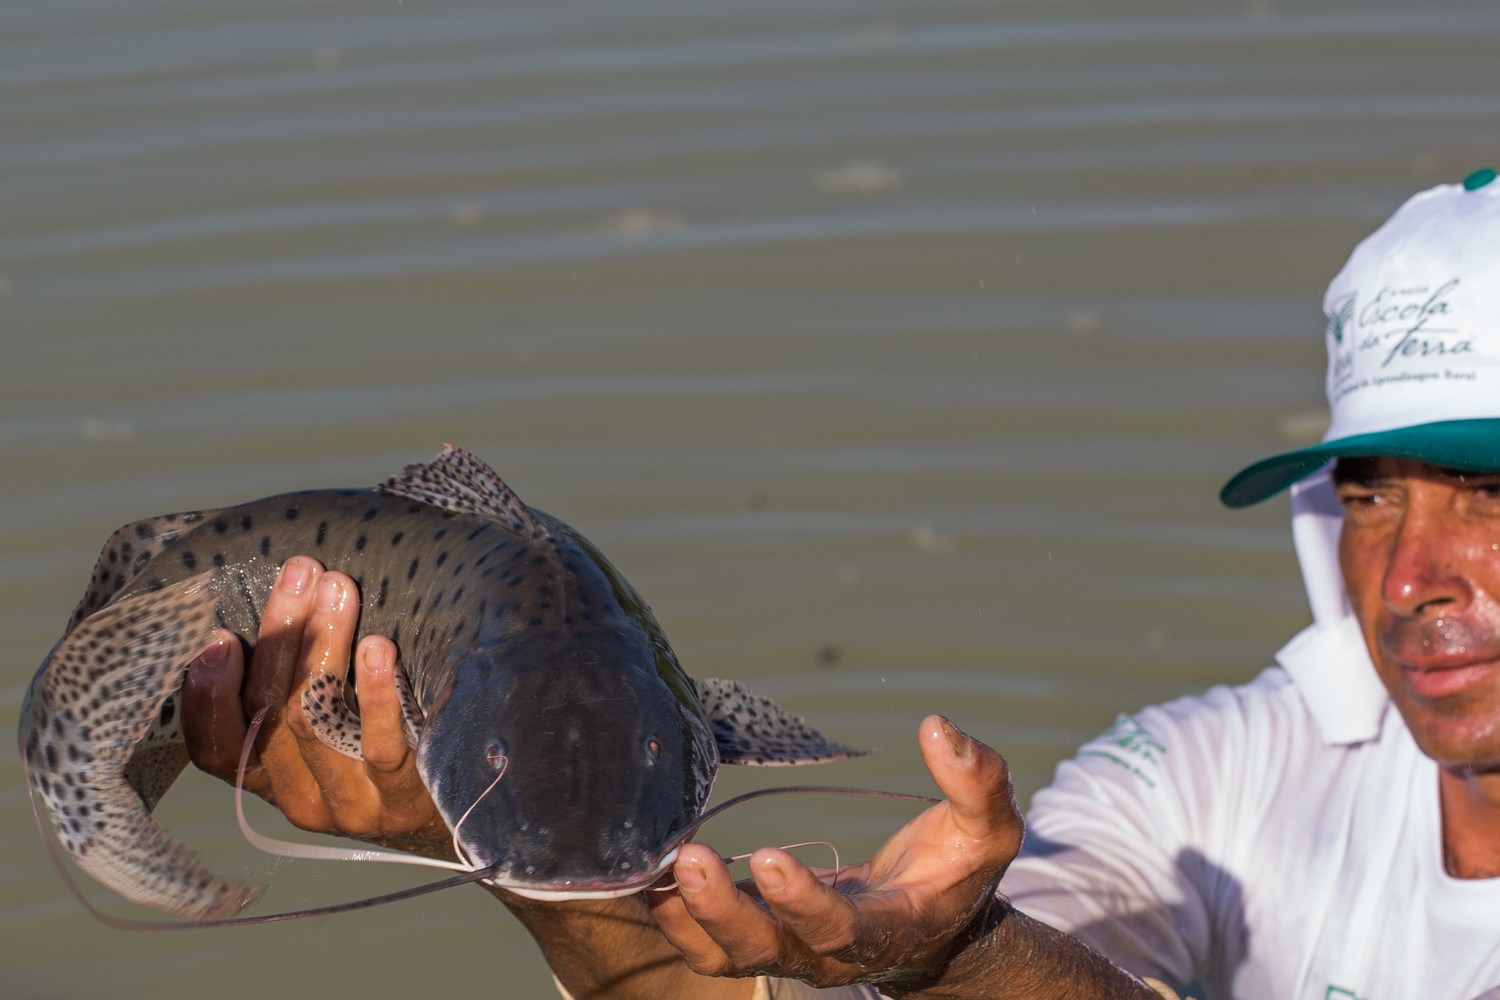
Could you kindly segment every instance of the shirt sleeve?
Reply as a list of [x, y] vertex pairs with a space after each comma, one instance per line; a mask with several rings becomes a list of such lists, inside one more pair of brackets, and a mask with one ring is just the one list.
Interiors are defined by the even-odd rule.
[[1275, 734], [1289, 691], [1284, 673], [1272, 669], [1242, 688], [1218, 687], [1201, 696], [1119, 716], [1113, 728], [1083, 746], [1075, 758], [1060, 765], [1052, 785], [1034, 796], [1023, 852], [1009, 869], [999, 889], [1021, 911], [1080, 938], [1132, 973], [1186, 986], [1243, 950], [1247, 933], [1242, 926], [1241, 883], [1229, 870], [1236, 830], [1254, 831], [1261, 821], [1255, 788], [1275, 783], [1275, 769], [1284, 765], [1285, 748], [1275, 753]]

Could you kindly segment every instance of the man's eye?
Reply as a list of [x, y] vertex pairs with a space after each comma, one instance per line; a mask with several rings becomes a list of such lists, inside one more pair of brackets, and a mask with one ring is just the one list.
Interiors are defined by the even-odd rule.
[[1381, 503], [1384, 498], [1382, 493], [1376, 490], [1359, 490], [1347, 489], [1339, 491], [1338, 496], [1340, 503], [1346, 507], [1362, 507], [1375, 506]]

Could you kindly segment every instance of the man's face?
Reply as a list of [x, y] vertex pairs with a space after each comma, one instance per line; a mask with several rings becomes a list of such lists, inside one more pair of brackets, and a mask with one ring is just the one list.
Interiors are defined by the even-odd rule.
[[1444, 767], [1500, 769], [1500, 473], [1464, 473], [1407, 460], [1382, 457], [1340, 459], [1333, 478], [1345, 513], [1340, 545], [1340, 562], [1353, 607], [1380, 678], [1422, 750]]

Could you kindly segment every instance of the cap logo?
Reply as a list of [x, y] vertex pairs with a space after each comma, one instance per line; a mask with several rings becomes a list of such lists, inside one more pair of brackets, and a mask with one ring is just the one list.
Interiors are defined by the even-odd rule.
[[[1472, 338], [1453, 326], [1451, 297], [1462, 281], [1456, 276], [1437, 286], [1382, 287], [1368, 303], [1357, 306], [1357, 291], [1340, 300], [1328, 321], [1328, 330], [1333, 339], [1333, 384], [1340, 396], [1373, 382], [1379, 385], [1393, 377], [1426, 379], [1442, 377], [1469, 380], [1473, 373], [1444, 370], [1420, 374], [1381, 377], [1372, 373], [1370, 380], [1351, 385], [1346, 384], [1356, 371], [1382, 371], [1401, 366], [1403, 362], [1453, 358], [1475, 352]], [[1352, 316], [1353, 330], [1347, 329]]]
[[1336, 303], [1333, 312], [1327, 316], [1326, 334], [1332, 338], [1336, 344], [1342, 344], [1346, 332], [1349, 328], [1354, 316], [1356, 297], [1356, 293], [1351, 293]]

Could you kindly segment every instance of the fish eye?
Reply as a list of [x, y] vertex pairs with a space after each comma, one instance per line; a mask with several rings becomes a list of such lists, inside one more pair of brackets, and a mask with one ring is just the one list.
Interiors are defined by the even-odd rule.
[[654, 763], [660, 758], [661, 746], [659, 740], [654, 736], [648, 738], [645, 743], [645, 749], [648, 760]]
[[505, 743], [500, 740], [496, 739], [489, 742], [485, 748], [485, 762], [491, 770], [500, 771], [507, 759]]

